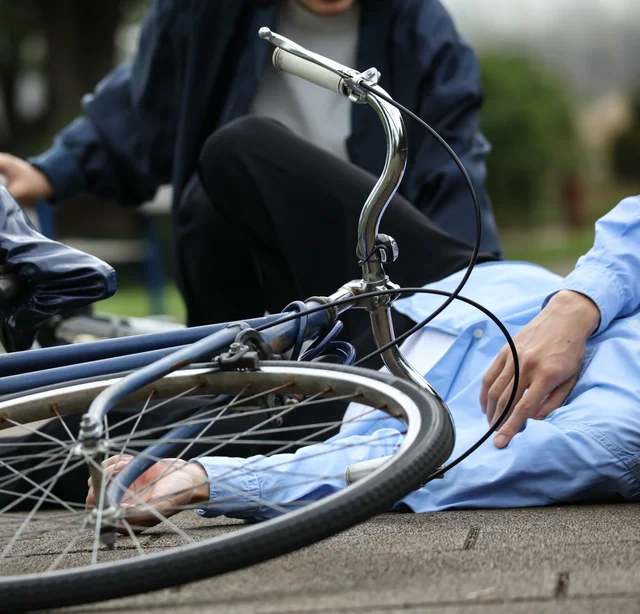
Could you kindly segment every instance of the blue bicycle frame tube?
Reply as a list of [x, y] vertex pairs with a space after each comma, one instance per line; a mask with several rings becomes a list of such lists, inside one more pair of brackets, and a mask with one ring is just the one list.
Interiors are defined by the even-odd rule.
[[[0, 355], [0, 377], [20, 374], [71, 365], [96, 361], [104, 359], [141, 353], [191, 344], [226, 327], [229, 323], [223, 323], [166, 332], [141, 335], [47, 348]], [[261, 318], [245, 320], [252, 328], [281, 318], [283, 314], [276, 314]], [[126, 366], [117, 370], [124, 371]], [[1, 394], [7, 394], [4, 390]]]
[[0, 396], [8, 395], [54, 385], [59, 385], [70, 382], [88, 378], [124, 373], [146, 366], [160, 359], [188, 346], [173, 347], [134, 354], [127, 356], [118, 356], [97, 361], [71, 365], [23, 374], [0, 378]]
[[[99, 394], [94, 401], [86, 415], [93, 429], [98, 433], [102, 432], [103, 419], [111, 408], [131, 394], [172, 372], [204, 359], [209, 360], [234, 341], [239, 332], [244, 328], [249, 328], [248, 324], [239, 322], [191, 345], [177, 351], [126, 376], [121, 380]], [[281, 353], [294, 346], [298, 338], [299, 332], [300, 320], [293, 320], [272, 327], [262, 332], [262, 336], [273, 348], [276, 353]], [[328, 311], [324, 310], [306, 316], [305, 339], [314, 338], [329, 326], [331, 316]], [[308, 307], [313, 307], [316, 303], [309, 303]]]

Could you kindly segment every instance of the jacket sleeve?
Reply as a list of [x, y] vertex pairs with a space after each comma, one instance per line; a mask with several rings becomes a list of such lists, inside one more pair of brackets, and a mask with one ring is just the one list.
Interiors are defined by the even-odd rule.
[[[482, 215], [483, 250], [500, 251], [497, 232], [489, 200], [484, 185], [486, 174], [485, 159], [491, 147], [479, 129], [480, 113], [484, 98], [480, 75], [480, 67], [476, 54], [457, 32], [451, 17], [439, 1], [429, 1], [428, 8], [421, 12], [418, 26], [419, 38], [416, 51], [421, 55], [425, 64], [417, 107], [419, 115], [444, 138], [460, 159], [470, 176], [479, 199]], [[411, 199], [416, 206], [445, 230], [472, 245], [475, 241], [476, 223], [469, 189], [458, 167], [442, 146], [430, 135], [425, 135], [416, 156], [417, 172], [412, 173]]]
[[83, 97], [84, 116], [75, 120], [56, 137], [53, 147], [40, 156], [28, 160], [47, 176], [53, 186], [57, 202], [84, 192], [124, 204], [135, 205], [152, 198], [158, 186], [169, 182], [171, 175], [173, 146], [176, 132], [178, 83], [176, 39], [172, 28], [175, 18], [175, 3], [170, 0], [154, 0], [143, 24], [137, 51], [133, 59], [117, 67], [97, 87], [94, 93]]
[[640, 196], [625, 199], [608, 213], [596, 222], [594, 246], [583, 256], [579, 259], [575, 268], [565, 279], [562, 285], [562, 289], [575, 291], [586, 295], [598, 306], [601, 316], [601, 322], [595, 334], [604, 331], [615, 318], [627, 316], [640, 307]]

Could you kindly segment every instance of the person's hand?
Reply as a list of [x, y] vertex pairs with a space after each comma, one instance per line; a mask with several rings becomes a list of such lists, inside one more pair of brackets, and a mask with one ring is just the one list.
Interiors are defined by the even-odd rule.
[[53, 195], [53, 189], [49, 181], [45, 175], [36, 168], [27, 162], [21, 159], [6, 153], [0, 153], [0, 175], [4, 175], [6, 179], [6, 187], [16, 200], [23, 206], [32, 204], [36, 201], [43, 199], [50, 199]]
[[[129, 508], [126, 518], [129, 525], [136, 531], [161, 523], [160, 517], [148, 510], [152, 508], [162, 516], [167, 518], [181, 511], [183, 507], [209, 500], [209, 481], [204, 469], [199, 463], [189, 463], [181, 459], [167, 458], [154, 464], [131, 485], [122, 498], [121, 507]], [[110, 481], [133, 460], [133, 456], [123, 455], [116, 455], [102, 462], [105, 478]], [[93, 506], [97, 503], [91, 477], [88, 482], [89, 490], [86, 500], [87, 506]], [[119, 527], [120, 532], [125, 529]]]
[[[494, 446], [504, 448], [521, 429], [528, 418], [543, 419], [562, 404], [575, 385], [584, 357], [587, 339], [597, 329], [600, 319], [600, 312], [596, 305], [584, 295], [570, 291], [562, 291], [554, 295], [543, 310], [513, 338], [518, 354], [520, 366], [520, 380], [512, 410], [494, 438]], [[512, 392], [514, 373], [514, 364], [509, 346], [504, 346], [483, 378], [480, 396], [481, 407], [491, 425], [499, 418]]]

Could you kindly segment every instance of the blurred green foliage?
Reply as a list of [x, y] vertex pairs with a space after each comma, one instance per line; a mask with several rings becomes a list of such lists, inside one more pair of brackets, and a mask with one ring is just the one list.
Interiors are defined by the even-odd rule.
[[481, 60], [486, 99], [481, 121], [482, 130], [492, 144], [492, 152], [489, 157], [487, 188], [492, 199], [500, 226], [520, 225], [532, 223], [541, 218], [538, 210], [547, 199], [557, 199], [558, 181], [566, 175], [577, 173], [580, 167], [581, 149], [575, 122], [575, 113], [569, 87], [542, 66], [538, 61], [502, 50], [498, 53], [488, 53], [481, 56]]

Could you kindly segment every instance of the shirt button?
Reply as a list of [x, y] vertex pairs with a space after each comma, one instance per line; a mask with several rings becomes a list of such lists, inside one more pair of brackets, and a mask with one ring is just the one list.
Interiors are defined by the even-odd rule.
[[484, 333], [483, 329], [479, 328], [475, 328], [473, 332], [474, 337], [478, 339], [482, 338]]

